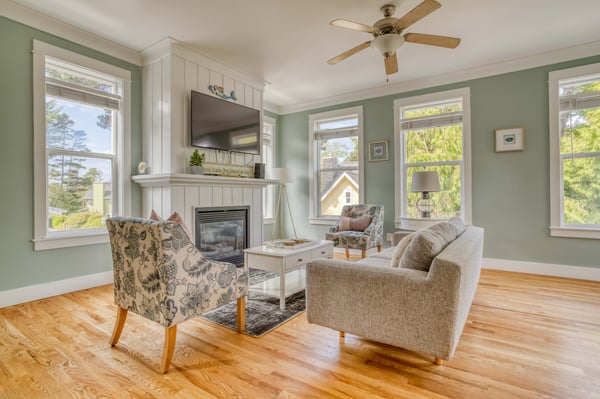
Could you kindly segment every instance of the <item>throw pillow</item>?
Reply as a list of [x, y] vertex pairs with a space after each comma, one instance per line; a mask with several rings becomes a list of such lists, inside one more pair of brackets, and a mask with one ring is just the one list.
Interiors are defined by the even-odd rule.
[[457, 237], [462, 234], [465, 230], [465, 226], [463, 221], [462, 218], [458, 217], [453, 217], [449, 219], [448, 222], [449, 223], [453, 224], [457, 229]]
[[371, 223], [372, 218], [368, 216], [364, 216], [356, 218], [340, 216], [339, 222], [339, 226], [338, 231], [364, 231]]
[[391, 261], [391, 267], [399, 267], [400, 260], [406, 249], [414, 237], [415, 233], [414, 232], [408, 234], [399, 241], [394, 250]]
[[446, 222], [441, 222], [424, 229], [417, 231], [409, 244], [400, 260], [399, 267], [419, 270], [428, 271], [433, 260], [445, 247], [457, 237], [458, 233], [457, 227], [453, 224]]
[[[191, 238], [191, 233], [188, 228], [183, 219], [178, 212], [175, 211], [167, 220], [168, 221], [173, 221], [181, 225], [188, 238]], [[152, 220], [159, 221], [159, 222], [164, 221], [153, 209], [150, 216], [151, 221]]]

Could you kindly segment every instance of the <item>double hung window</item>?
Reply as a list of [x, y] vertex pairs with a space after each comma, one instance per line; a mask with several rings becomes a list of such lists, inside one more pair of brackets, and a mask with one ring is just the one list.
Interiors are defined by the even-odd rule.
[[311, 223], [325, 223], [330, 224], [332, 219], [339, 217], [342, 207], [349, 204], [355, 204], [363, 202], [362, 176], [362, 107], [351, 108], [310, 115], [309, 120], [309, 130], [311, 177], [310, 193], [311, 203], [310, 209]]
[[419, 171], [435, 171], [439, 175], [440, 191], [430, 194], [435, 203], [432, 218], [447, 218], [460, 215], [466, 222], [470, 222], [470, 133], [469, 92], [467, 88], [451, 91], [422, 96], [399, 99], [394, 102], [395, 111], [396, 149], [396, 222], [399, 226], [401, 218], [419, 218], [420, 214], [415, 205], [422, 193], [411, 191], [413, 173]]
[[549, 76], [550, 126], [551, 205], [551, 235], [573, 237], [600, 238], [600, 63], [551, 72]]
[[125, 115], [126, 82], [129, 78], [129, 72], [99, 62], [40, 42], [34, 42], [34, 60], [35, 180], [36, 189], [35, 204], [35, 249], [44, 249], [106, 241], [105, 218], [124, 212], [124, 182], [123, 175]]

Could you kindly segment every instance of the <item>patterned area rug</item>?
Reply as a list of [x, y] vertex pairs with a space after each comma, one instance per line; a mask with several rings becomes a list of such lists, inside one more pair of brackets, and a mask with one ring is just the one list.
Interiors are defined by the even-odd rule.
[[[287, 298], [286, 299], [286, 309], [282, 311], [279, 307], [279, 298], [270, 297], [260, 293], [250, 292], [246, 302], [246, 324], [244, 334], [255, 337], [259, 337], [265, 334], [291, 319], [302, 313], [305, 309], [305, 292], [301, 291]], [[233, 302], [200, 316], [203, 318], [231, 329], [236, 330], [236, 303]], [[277, 276], [276, 273], [262, 271], [255, 269], [250, 269], [249, 274], [249, 284], [252, 285]]]

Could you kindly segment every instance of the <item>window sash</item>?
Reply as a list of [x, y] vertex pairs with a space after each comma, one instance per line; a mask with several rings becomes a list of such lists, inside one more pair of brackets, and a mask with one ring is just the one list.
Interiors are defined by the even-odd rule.
[[97, 90], [92, 89], [51, 78], [46, 78], [46, 95], [62, 99], [73, 101], [84, 104], [88, 104], [93, 106], [115, 110], [119, 110], [121, 107], [121, 96], [116, 95]]

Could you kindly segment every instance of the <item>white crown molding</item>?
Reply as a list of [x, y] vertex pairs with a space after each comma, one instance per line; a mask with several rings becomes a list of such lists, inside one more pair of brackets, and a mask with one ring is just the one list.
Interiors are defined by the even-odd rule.
[[588, 267], [551, 264], [532, 262], [488, 258], [484, 258], [482, 268], [530, 274], [587, 280], [594, 281], [600, 281], [600, 267]]
[[114, 277], [113, 271], [81, 276], [73, 278], [18, 288], [4, 291], [0, 291], [0, 308], [63, 294], [113, 283]]
[[9, 0], [0, 1], [0, 15], [15, 21], [32, 27], [73, 42], [90, 48], [122, 60], [137, 65], [142, 65], [142, 57], [137, 51], [116, 43], [55, 19]]
[[452, 72], [444, 75], [429, 78], [419, 79], [353, 92], [321, 99], [301, 104], [286, 106], [277, 106], [270, 104], [269, 109], [280, 115], [304, 111], [361, 100], [428, 88], [448, 84], [455, 83], [538, 67], [593, 56], [600, 55], [600, 40], [581, 45], [543, 53], [499, 63]]

